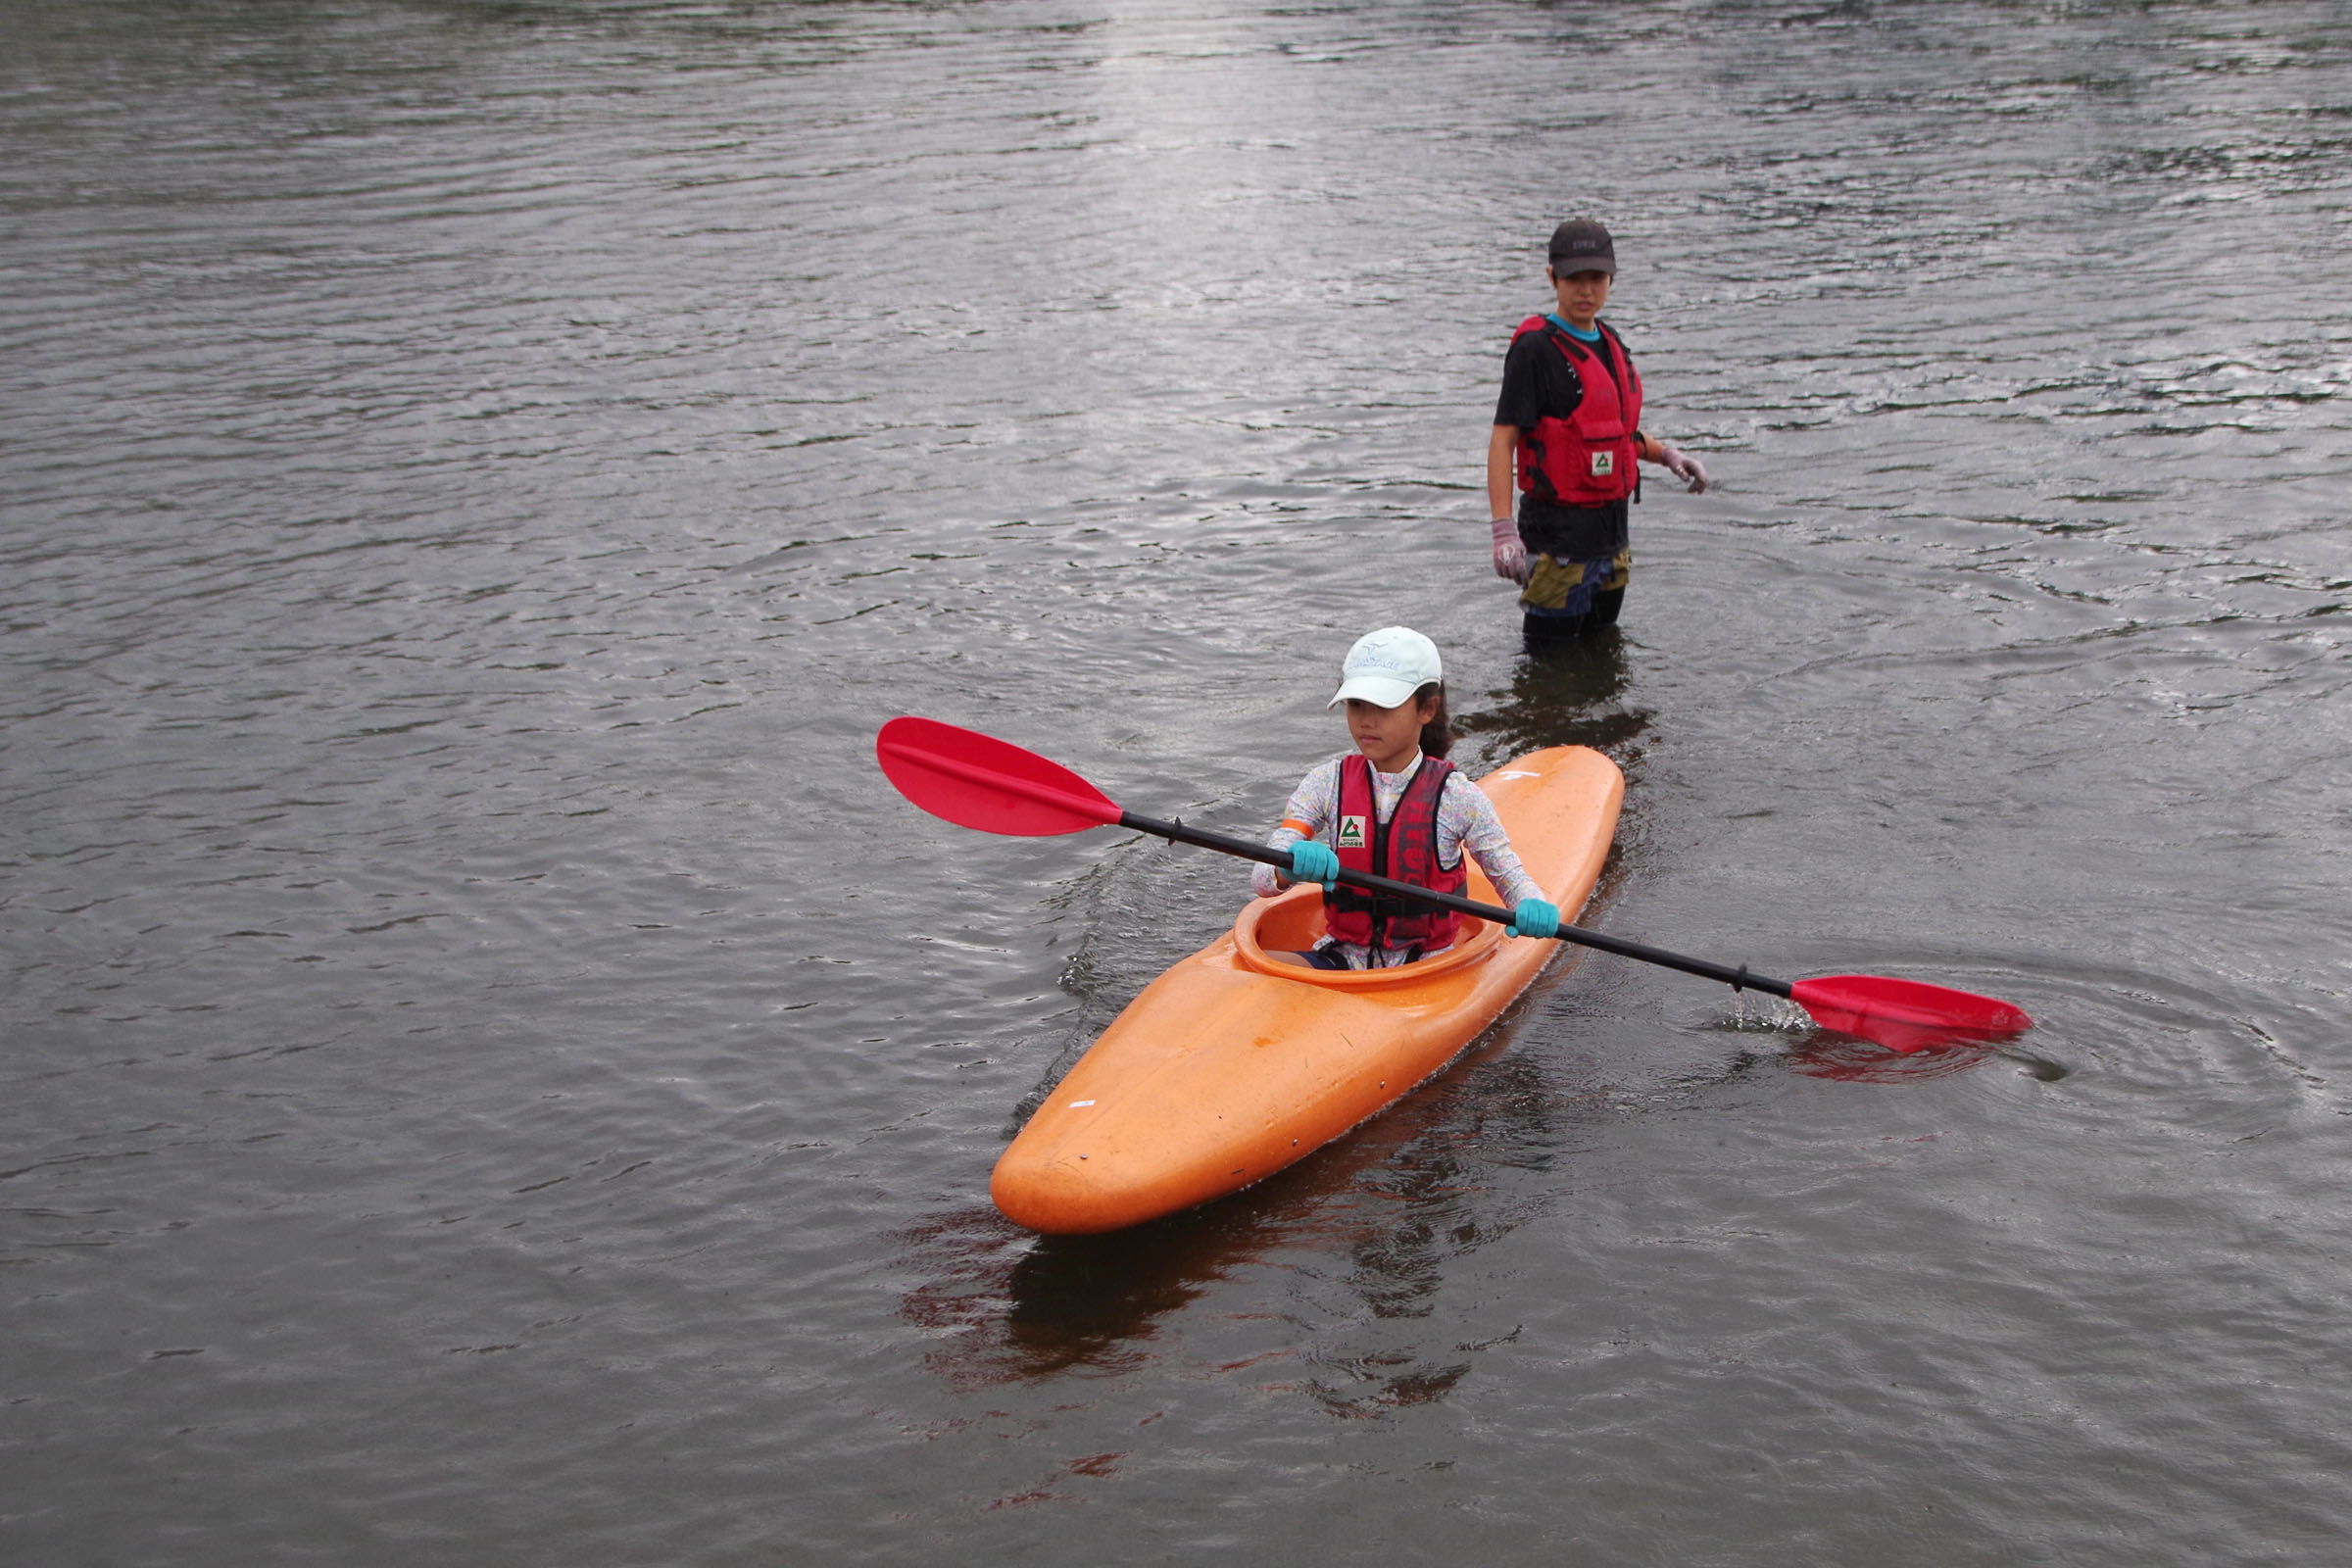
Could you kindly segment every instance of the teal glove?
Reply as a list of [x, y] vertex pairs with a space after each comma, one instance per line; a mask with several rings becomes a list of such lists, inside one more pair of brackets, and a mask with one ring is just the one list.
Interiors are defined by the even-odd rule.
[[1291, 852], [1290, 874], [1295, 880], [1320, 882], [1328, 893], [1336, 890], [1340, 863], [1335, 852], [1329, 847], [1311, 840], [1302, 840], [1294, 846]]
[[1556, 936], [1561, 926], [1560, 912], [1556, 906], [1540, 898], [1529, 898], [1512, 908], [1512, 921], [1505, 929], [1505, 934], [1512, 937], [1550, 938]]

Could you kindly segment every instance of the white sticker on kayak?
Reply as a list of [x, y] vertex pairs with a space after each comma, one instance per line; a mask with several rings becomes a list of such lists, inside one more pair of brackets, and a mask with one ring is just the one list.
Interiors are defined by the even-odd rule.
[[1091, 1100], [1074, 1101], [1070, 1102], [1068, 1108], [1080, 1108], [1094, 1105], [1098, 1102]]
[[1492, 776], [1498, 779], [1521, 778], [1539, 778], [1543, 776], [1541, 773], [1527, 770], [1506, 769], [1497, 771]]

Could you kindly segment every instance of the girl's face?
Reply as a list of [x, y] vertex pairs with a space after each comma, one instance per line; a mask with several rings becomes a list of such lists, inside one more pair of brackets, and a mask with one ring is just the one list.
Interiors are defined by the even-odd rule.
[[1363, 699], [1351, 698], [1345, 705], [1350, 735], [1359, 751], [1382, 772], [1395, 773], [1406, 766], [1418, 752], [1421, 726], [1436, 715], [1435, 698], [1419, 703], [1410, 700], [1395, 708], [1382, 708]]

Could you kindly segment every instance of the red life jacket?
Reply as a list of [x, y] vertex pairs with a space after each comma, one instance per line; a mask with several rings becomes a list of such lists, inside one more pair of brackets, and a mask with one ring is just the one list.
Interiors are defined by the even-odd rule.
[[[1342, 758], [1333, 839], [1342, 867], [1459, 895], [1467, 886], [1466, 858], [1449, 872], [1440, 866], [1437, 824], [1439, 805], [1452, 765], [1441, 758], [1425, 756], [1387, 823], [1379, 821], [1370, 761], [1358, 752]], [[1371, 894], [1343, 883], [1325, 898], [1327, 930], [1337, 942], [1378, 949], [1442, 949], [1453, 943], [1460, 921], [1452, 911]]]
[[1598, 323], [1613, 357], [1577, 340], [1545, 316], [1528, 318], [1515, 331], [1513, 342], [1531, 332], [1542, 332], [1571, 363], [1583, 387], [1583, 396], [1571, 417], [1542, 416], [1532, 431], [1522, 431], [1518, 448], [1518, 486], [1539, 500], [1562, 506], [1593, 507], [1634, 495], [1638, 487], [1638, 459], [1634, 436], [1639, 426], [1642, 401], [1641, 382], [1620, 337], [1604, 322]]

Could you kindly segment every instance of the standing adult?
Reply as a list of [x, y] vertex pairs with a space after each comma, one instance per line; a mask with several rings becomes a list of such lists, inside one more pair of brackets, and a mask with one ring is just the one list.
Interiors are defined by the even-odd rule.
[[[1622, 339], [1598, 315], [1610, 291], [1616, 267], [1611, 236], [1596, 220], [1571, 220], [1558, 225], [1550, 239], [1546, 275], [1556, 296], [1556, 312], [1529, 318], [1518, 326], [1508, 351], [1486, 465], [1495, 574], [1522, 585], [1525, 637], [1532, 650], [1617, 621], [1631, 568], [1629, 508], [1640, 492], [1639, 460], [1659, 464], [1697, 493], [1708, 487], [1707, 473], [1699, 461], [1642, 432], [1642, 383]], [[1516, 520], [1512, 517], [1513, 479], [1520, 494]]]

